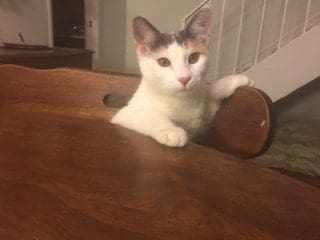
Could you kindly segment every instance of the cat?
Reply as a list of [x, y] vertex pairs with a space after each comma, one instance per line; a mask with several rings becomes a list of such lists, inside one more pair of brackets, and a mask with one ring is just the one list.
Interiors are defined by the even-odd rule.
[[212, 15], [210, 8], [203, 8], [196, 13], [183, 30], [171, 33], [162, 33], [147, 20], [140, 16], [133, 18], [133, 30], [135, 45], [142, 77], [140, 85], [127, 105], [118, 111], [111, 122], [151, 137], [160, 143], [172, 147], [182, 147], [186, 145], [189, 139], [195, 137], [207, 129], [220, 106], [221, 101], [233, 94], [236, 89], [241, 86], [253, 86], [253, 81], [243, 75], [231, 75], [219, 80], [215, 83], [208, 84], [202, 77], [207, 68], [208, 60], [208, 46]]

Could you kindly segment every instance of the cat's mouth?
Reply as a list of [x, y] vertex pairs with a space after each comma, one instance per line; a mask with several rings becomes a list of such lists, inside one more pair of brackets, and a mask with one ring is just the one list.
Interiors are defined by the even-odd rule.
[[189, 82], [186, 86], [182, 86], [182, 90], [185, 91], [187, 91], [193, 88], [193, 86], [194, 88], [196, 84], [193, 80], [192, 82]]

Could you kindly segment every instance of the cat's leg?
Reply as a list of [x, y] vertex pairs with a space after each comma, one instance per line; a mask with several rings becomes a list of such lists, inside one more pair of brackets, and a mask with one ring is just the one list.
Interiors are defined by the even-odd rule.
[[231, 75], [223, 78], [212, 84], [210, 91], [210, 96], [215, 100], [222, 100], [222, 99], [230, 97], [235, 91], [238, 87], [243, 86], [248, 86], [253, 87], [254, 85], [254, 81], [248, 78], [247, 76], [243, 75]]
[[188, 136], [185, 130], [180, 127], [176, 126], [170, 119], [160, 112], [148, 109], [136, 109], [130, 106], [128, 106], [123, 108], [115, 115], [111, 121], [112, 123], [120, 125], [127, 128], [138, 132], [151, 137], [160, 143], [172, 147], [181, 147], [186, 145], [188, 141]]

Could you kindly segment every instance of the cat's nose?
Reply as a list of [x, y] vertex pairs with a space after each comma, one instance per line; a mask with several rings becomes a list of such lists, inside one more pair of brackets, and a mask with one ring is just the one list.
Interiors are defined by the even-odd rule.
[[178, 78], [178, 81], [182, 83], [184, 87], [185, 86], [186, 86], [191, 79], [191, 77], [189, 76], [185, 77], [182, 77]]

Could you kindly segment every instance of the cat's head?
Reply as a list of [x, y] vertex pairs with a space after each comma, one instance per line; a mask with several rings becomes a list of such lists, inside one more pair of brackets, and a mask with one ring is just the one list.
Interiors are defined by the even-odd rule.
[[135, 40], [135, 44], [140, 67], [142, 74], [149, 85], [164, 91], [175, 92], [188, 90], [200, 85], [201, 81], [202, 75], [206, 68], [208, 56], [207, 46], [211, 27], [211, 10], [208, 8], [203, 8], [193, 17], [184, 29], [178, 32], [170, 33], [162, 33], [143, 17], [136, 17], [133, 21], [133, 31]]

